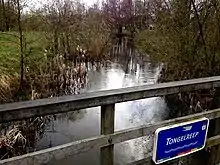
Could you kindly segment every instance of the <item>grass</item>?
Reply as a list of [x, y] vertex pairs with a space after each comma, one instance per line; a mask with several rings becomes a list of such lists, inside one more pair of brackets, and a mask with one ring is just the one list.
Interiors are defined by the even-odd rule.
[[[53, 50], [54, 45], [53, 40], [53, 34], [49, 32], [45, 33], [43, 31], [39, 32], [33, 31], [25, 31], [23, 34], [24, 59], [25, 69], [25, 81], [23, 84], [25, 87], [22, 92], [26, 92], [22, 96], [30, 95], [33, 90], [38, 90], [41, 94], [48, 93], [42, 89], [46, 89], [45, 85], [46, 86], [51, 88], [51, 84], [55, 84], [53, 78], [60, 74], [64, 73], [63, 65], [65, 66], [64, 62], [60, 58], [59, 53], [65, 55], [67, 46], [65, 35], [67, 35], [60, 32], [58, 39], [58, 52], [59, 54], [55, 54]], [[8, 100], [1, 100], [3, 98], [12, 98], [13, 94], [13, 91], [17, 91], [17, 86], [19, 86], [20, 68], [20, 61], [21, 57], [20, 53], [19, 32], [13, 32], [1, 33], [0, 31], [0, 82], [2, 81], [5, 83], [0, 83], [0, 103], [3, 102], [8, 102]], [[109, 35], [103, 35], [108, 33], [101, 33], [96, 31], [92, 34], [85, 32], [83, 33], [89, 35], [82, 37], [79, 42], [77, 38], [81, 35], [77, 33], [70, 33], [68, 44], [70, 49], [68, 53], [69, 57], [73, 57], [80, 56], [80, 53], [76, 49], [77, 45], [87, 50], [85, 56], [90, 60], [100, 60], [102, 55], [105, 55], [105, 53], [108, 49], [109, 45]], [[14, 92], [16, 99], [18, 95], [20, 101], [20, 94]], [[50, 49], [46, 54], [45, 49], [50, 47]], [[8, 91], [10, 88], [9, 93], [6, 94], [1, 91]], [[28, 96], [23, 99], [31, 98]]]
[[[19, 88], [20, 68], [20, 51], [19, 34], [15, 32], [5, 33], [0, 32], [0, 103], [13, 102], [15, 98]], [[51, 119], [47, 117], [37, 117], [39, 118], [30, 119], [20, 122], [13, 123], [10, 127], [4, 128], [8, 133], [4, 135], [0, 134], [0, 159], [4, 159], [24, 154], [27, 152], [27, 148], [32, 149], [30, 148], [34, 147], [35, 142], [41, 135], [43, 133], [44, 127]], [[47, 45], [46, 42], [46, 37], [43, 33], [31, 32], [24, 32], [23, 36], [24, 42], [24, 47], [25, 67], [31, 68], [30, 74], [40, 74], [35, 70], [39, 70], [48, 60], [45, 60], [44, 51]], [[29, 86], [25, 87], [25, 91], [28, 92], [27, 97], [30, 98], [31, 91], [29, 83]], [[26, 72], [26, 80], [29, 76], [29, 72]]]
[[0, 74], [14, 74], [18, 71], [19, 67], [19, 47], [17, 43], [16, 42], [15, 37], [13, 37], [7, 34], [3, 33], [1, 33], [0, 36], [0, 62], [1, 60], [0, 71], [1, 71]]
[[[0, 32], [0, 104], [3, 103], [24, 100], [32, 100], [70, 94], [74, 94], [78, 93], [78, 89], [82, 88], [86, 82], [85, 69], [76, 67], [75, 63], [70, 63], [70, 67], [66, 67], [64, 58], [60, 57], [59, 54], [55, 54], [51, 51], [45, 52], [45, 48], [51, 44], [46, 41], [54, 42], [51, 38], [47, 39], [51, 34], [46, 35], [42, 32], [39, 33], [35, 32], [30, 32], [24, 33], [24, 48], [25, 46], [24, 55], [25, 67], [29, 69], [25, 73], [25, 77], [24, 86], [21, 92], [19, 91], [20, 63], [20, 48], [18, 34], [17, 32], [3, 33]], [[12, 124], [13, 127], [7, 128], [8, 133], [4, 135], [0, 135], [0, 159], [8, 158], [26, 153], [26, 149], [34, 148], [35, 147], [29, 144], [35, 142], [43, 134], [44, 126], [52, 119], [45, 117], [30, 119], [26, 121]], [[100, 37], [101, 41], [97, 39], [92, 46], [96, 48], [94, 52], [95, 55], [99, 55], [103, 50], [99, 48], [99, 44], [105, 49], [105, 40]], [[75, 39], [73, 36], [70, 48], [75, 49]], [[62, 44], [58, 53], [62, 53]], [[92, 52], [91, 49], [87, 49]], [[79, 55], [79, 53], [75, 52]]]
[[[19, 84], [20, 70], [20, 45], [19, 34], [16, 32], [0, 32], [0, 102], [8, 102], [7, 98], [11, 98], [12, 94], [13, 91], [17, 89]], [[38, 70], [43, 65], [45, 61], [44, 56], [44, 52], [46, 45], [46, 38], [44, 34], [39, 32], [24, 32], [23, 36], [24, 44], [24, 55], [25, 67], [30, 67], [32, 72], [36, 72], [36, 68]]]
[[[19, 73], [20, 67], [20, 48], [19, 37], [18, 33], [14, 32], [9, 32], [11, 33], [0, 33], [0, 59], [1, 63], [0, 68], [0, 74], [6, 74], [15, 75]], [[46, 38], [45, 38], [43, 33], [34, 32], [30, 32], [26, 33], [26, 31], [23, 36], [24, 36], [24, 48], [26, 44], [26, 47], [24, 53], [26, 63], [29, 64], [37, 63], [41, 63], [42, 62], [38, 59], [42, 59], [43, 55], [43, 52], [45, 48]]]

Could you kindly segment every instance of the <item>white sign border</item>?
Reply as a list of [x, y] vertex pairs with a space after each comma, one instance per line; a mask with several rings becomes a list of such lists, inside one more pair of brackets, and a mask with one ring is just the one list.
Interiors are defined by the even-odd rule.
[[[207, 137], [208, 130], [209, 126], [209, 119], [205, 117], [202, 118], [186, 122], [180, 123], [181, 124], [176, 124], [160, 128], [159, 128], [155, 131], [154, 142], [153, 149], [153, 153], [152, 160], [153, 160], [155, 164], [159, 164], [169, 161], [180, 158], [199, 151], [205, 148]], [[205, 138], [204, 145], [203, 147], [197, 150], [181, 155], [168, 159], [165, 160], [160, 162], [156, 162], [157, 145], [158, 137], [159, 132], [165, 130], [173, 128], [182, 126], [195, 123], [198, 122], [203, 121], [206, 120], [208, 121], [207, 126]]]

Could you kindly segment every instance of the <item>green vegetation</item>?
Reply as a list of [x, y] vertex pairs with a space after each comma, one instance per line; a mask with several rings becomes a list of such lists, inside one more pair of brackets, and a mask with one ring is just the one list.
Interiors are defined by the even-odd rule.
[[[33, 93], [37, 93], [38, 97], [36, 98], [48, 97], [55, 94], [51, 92], [64, 85], [66, 89], [66, 83], [61, 77], [66, 75], [66, 60], [70, 60], [74, 61], [74, 66], [69, 66], [77, 69], [79, 60], [90, 61], [100, 61], [104, 58], [110, 44], [110, 31], [99, 8], [95, 6], [90, 8], [87, 10], [83, 4], [68, 0], [61, 2], [49, 2], [41, 8], [24, 14], [23, 11], [22, 1], [19, 0], [15, 1], [7, 1], [1, 0], [0, 7], [0, 13], [3, 13], [0, 17], [0, 30], [3, 30], [0, 33], [0, 59], [1, 63], [0, 68], [0, 82], [1, 80], [0, 102], [12, 102], [10, 101], [33, 99]], [[74, 79], [77, 79], [78, 73], [74, 73]], [[80, 71], [82, 68], [77, 70]]]
[[[220, 69], [219, 65], [220, 61], [220, 49], [219, 45], [220, 41], [220, 2], [216, 0], [195, 1], [191, 0], [183, 0], [179, 1], [173, 0], [168, 2], [163, 6], [162, 4], [155, 8], [155, 14], [153, 30], [149, 30], [141, 31], [136, 40], [136, 45], [139, 50], [147, 53], [154, 59], [165, 64], [163, 73], [160, 81], [169, 81], [202, 77], [218, 75], [220, 74]], [[161, 3], [164, 1], [156, 1]]]
[[[0, 34], [0, 42], [1, 46], [0, 49], [1, 73], [14, 75], [19, 74], [20, 62], [20, 53], [19, 55], [20, 50], [18, 34], [17, 32], [12, 32], [8, 33], [2, 32]], [[34, 32], [27, 32], [25, 35], [24, 33], [26, 46], [25, 54], [27, 62], [26, 65], [30, 65], [31, 67], [30, 63], [31, 61], [35, 61], [37, 65], [42, 63], [43, 57], [43, 53], [46, 47], [46, 40], [45, 35], [42, 34], [44, 33]]]
[[[100, 62], [108, 58], [109, 53], [112, 48], [112, 44], [122, 45], [124, 35], [128, 37], [129, 42], [127, 46], [133, 49], [133, 44], [142, 54], [148, 54], [152, 60], [164, 64], [160, 80], [162, 82], [218, 75], [220, 74], [220, 4], [219, 0], [112, 0], [103, 0], [100, 8], [98, 3], [88, 8], [77, 0], [56, 0], [46, 1], [45, 5], [35, 10], [29, 8], [29, 12], [24, 13], [25, 0], [0, 0], [0, 103], [34, 99], [45, 98], [78, 93], [78, 89], [83, 88], [86, 82], [86, 68], [81, 65], [88, 62]], [[23, 123], [16, 123], [13, 131], [5, 135], [0, 142], [5, 148], [0, 154], [2, 158], [14, 156], [21, 153], [25, 153], [24, 149], [12, 153], [11, 148], [17, 146], [13, 137], [19, 137], [18, 142], [21, 146], [26, 145], [23, 141], [33, 142], [37, 135], [34, 133], [42, 130], [37, 123], [33, 124], [36, 119], [39, 124], [46, 123], [51, 119], [43, 118], [31, 119]], [[181, 102], [187, 110], [183, 114], [197, 112], [215, 107], [210, 103], [218, 92], [210, 91], [203, 91], [201, 92], [189, 93], [171, 97], [170, 100], [176, 102], [179, 110]], [[34, 130], [32, 136], [25, 135], [30, 129]], [[182, 114], [176, 109], [174, 113]], [[30, 122], [33, 128], [29, 128]], [[5, 152], [10, 149], [10, 153]]]
[[[0, 93], [0, 97], [3, 102], [8, 102], [18, 90], [19, 88], [20, 66], [20, 49], [18, 33], [16, 32], [0, 32], [0, 59], [1, 63], [0, 68], [0, 73], [1, 81], [0, 86], [2, 90]], [[46, 40], [45, 35], [42, 34], [44, 33], [34, 32], [26, 32], [28, 33], [24, 33], [24, 40], [25, 46], [24, 54], [25, 66], [29, 71], [36, 72], [36, 68], [42, 68], [45, 63], [44, 51], [46, 47]]]
[[[132, 42], [136, 31], [145, 29], [148, 25], [146, 24], [149, 14], [146, 9], [148, 4], [144, 1], [120, 0], [113, 0], [103, 1], [101, 7], [98, 3], [89, 7], [82, 3], [76, 0], [54, 0], [48, 1], [43, 5], [36, 9], [26, 5], [30, 4], [25, 0], [0, 0], [0, 32], [0, 57], [1, 63], [0, 67], [1, 75], [0, 81], [4, 81], [1, 86], [0, 97], [0, 103], [22, 100], [33, 99], [33, 93], [37, 93], [38, 98], [49, 97], [59, 95], [54, 93], [62, 91], [60, 87], [64, 88], [63, 91], [66, 91], [67, 85], [67, 75], [69, 68], [73, 68], [78, 71], [72, 75], [75, 82], [82, 75], [82, 71], [87, 69], [77, 66], [84, 62], [101, 62], [109, 57], [109, 53], [112, 48], [111, 45], [116, 44], [120, 45], [123, 40], [124, 32], [130, 34]], [[66, 66], [67, 61], [73, 66]], [[74, 88], [78, 88], [76, 84]]]
[[[154, 28], [142, 31], [136, 37], [136, 46], [139, 51], [149, 54], [152, 59], [158, 62], [162, 62], [164, 65], [159, 82], [164, 82], [213, 76], [220, 75], [220, 66], [219, 68], [220, 60], [220, 0], [173, 0], [169, 1], [163, 0], [156, 0], [151, 3], [151, 8], [154, 13], [153, 20], [153, 27]], [[179, 93], [178, 95], [166, 96], [166, 101], [169, 108], [169, 117], [174, 117], [183, 116], [213, 109], [219, 108], [219, 102], [220, 90], [216, 88], [212, 90], [202, 90], [193, 92]], [[212, 156], [217, 152], [217, 149], [213, 148], [207, 152], [205, 150], [204, 153], [210, 156], [209, 162], [203, 164], [216, 164], [215, 160]], [[188, 163], [197, 164], [191, 158], [181, 160], [183, 165]]]

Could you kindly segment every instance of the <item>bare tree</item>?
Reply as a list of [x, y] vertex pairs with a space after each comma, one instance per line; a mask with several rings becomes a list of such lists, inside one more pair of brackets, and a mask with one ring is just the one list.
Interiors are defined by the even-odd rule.
[[23, 90], [24, 80], [24, 51], [23, 36], [23, 32], [21, 20], [21, 13], [22, 7], [21, 9], [21, 4], [20, 0], [16, 0], [17, 10], [17, 17], [18, 29], [19, 35], [20, 51], [20, 86], [19, 90], [21, 91]]
[[9, 31], [9, 26], [7, 17], [6, 12], [5, 1], [3, 0], [1, 0], [2, 13], [3, 27], [4, 32], [5, 31]]

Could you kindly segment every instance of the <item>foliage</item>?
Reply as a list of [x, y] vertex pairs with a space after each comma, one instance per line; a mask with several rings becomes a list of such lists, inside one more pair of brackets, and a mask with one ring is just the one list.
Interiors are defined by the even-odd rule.
[[97, 51], [98, 49], [105, 50], [109, 42], [110, 35], [109, 30], [104, 21], [101, 13], [99, 8], [95, 7], [91, 7], [86, 11], [84, 4], [77, 3], [74, 1], [66, 0], [62, 2], [57, 1], [57, 3], [52, 2], [47, 4], [44, 8], [44, 15], [46, 15], [46, 26], [50, 29], [52, 33], [49, 33], [48, 36], [52, 42], [53, 50], [55, 54], [59, 52], [73, 57], [76, 53], [76, 48], [79, 46], [85, 50], [87, 50], [90, 56], [94, 56], [104, 55], [104, 50], [103, 52]]
[[[220, 59], [219, 39], [220, 31], [219, 21], [220, 15], [220, 5], [219, 1], [215, 0], [196, 1], [190, 0], [176, 1], [178, 0], [173, 0], [165, 6], [162, 0], [150, 3], [157, 3], [157, 6], [151, 20], [154, 20], [154, 26], [153, 30], [142, 31], [136, 39], [137, 43], [136, 45], [139, 50], [143, 52], [147, 52], [153, 59], [164, 63], [165, 67], [161, 79], [163, 81], [169, 81], [192, 78], [219, 75], [220, 71], [219, 65]], [[150, 6], [156, 6], [151, 4]]]
[[[14, 1], [4, 1], [5, 6], [9, 4], [13, 11], [15, 20], [8, 30], [8, 31], [0, 33], [0, 58], [1, 62], [0, 69], [0, 75], [5, 78], [1, 79], [8, 85], [2, 86], [0, 102], [10, 102], [13, 96], [17, 97], [16, 92], [30, 96], [32, 95], [31, 88], [31, 82], [43, 76], [50, 75], [53, 69], [57, 70], [55, 65], [57, 57], [61, 56], [67, 59], [76, 61], [78, 58], [82, 58], [82, 51], [87, 61], [99, 61], [105, 58], [110, 42], [110, 31], [104, 19], [101, 9], [95, 6], [86, 9], [85, 5], [76, 1], [69, 0], [61, 1], [58, 0], [54, 1], [48, 1], [45, 6], [36, 10], [31, 10], [25, 13], [23, 10], [24, 6], [23, 7], [24, 2], [18, 0]], [[5, 19], [2, 18], [3, 25], [7, 24], [9, 11], [5, 10]], [[18, 83], [11, 83], [14, 79], [25, 87], [22, 89], [17, 87]], [[8, 89], [13, 89], [14, 92], [10, 91], [8, 95]], [[4, 10], [0, 4], [0, 11]], [[16, 85], [16, 87], [12, 87], [11, 85]], [[50, 67], [53, 65], [54, 68]]]
[[8, 31], [15, 28], [15, 21], [16, 23], [17, 14], [14, 3], [12, 0], [6, 0], [8, 1], [2, 0], [0, 0], [0, 31]]
[[4, 133], [6, 135], [1, 135], [0, 138], [0, 152], [1, 160], [4, 159], [10, 158], [16, 156], [22, 155], [27, 153], [27, 147], [29, 151], [32, 150], [34, 151], [34, 146], [35, 142], [39, 140], [39, 137], [41, 137], [45, 128], [45, 125], [49, 123], [53, 118], [49, 116], [46, 117], [38, 117], [34, 119], [29, 119], [22, 122], [15, 122], [14, 125], [10, 126], [2, 124], [0, 125], [2, 133], [5, 128], [3, 127], [8, 127], [8, 129], [11, 130]]
[[[97, 4], [91, 7], [87, 7], [82, 3], [77, 0], [55, 0], [47, 1], [44, 6], [37, 9], [28, 8], [28, 11], [24, 11], [27, 0], [1, 0], [0, 7], [0, 45], [0, 103], [12, 102], [23, 100], [31, 100], [79, 93], [81, 88], [85, 87], [88, 62], [94, 63], [98, 63], [108, 58], [112, 42], [112, 35], [115, 29], [121, 30], [124, 25], [127, 31], [133, 32], [136, 27], [135, 19], [140, 17], [140, 26], [145, 23], [146, 17], [140, 14], [145, 10], [144, 3], [139, 2], [139, 7], [135, 9], [134, 3], [130, 0], [125, 0], [121, 1], [113, 0], [100, 8]], [[0, 138], [0, 154], [3, 159], [23, 154], [29, 151], [35, 145], [29, 143], [33, 143], [40, 137], [39, 132], [43, 130], [45, 124], [50, 120], [46, 117], [30, 119], [23, 122], [13, 123], [10, 128], [6, 128], [9, 132]], [[110, 6], [115, 3], [117, 1], [117, 5]], [[116, 17], [113, 15], [116, 10]]]
[[[19, 38], [17, 32], [8, 32], [6, 33], [0, 33], [0, 62], [1, 60], [0, 69], [0, 74], [1, 78], [0, 81], [5, 83], [0, 84], [1, 89], [0, 95], [1, 97], [0, 102], [10, 102], [14, 95], [18, 89], [19, 85], [20, 69]], [[27, 68], [28, 68], [28, 71], [35, 72], [36, 72], [44, 65], [43, 60], [44, 62], [44, 53], [46, 40], [43, 34], [44, 33], [32, 32], [26, 32], [25, 34], [24, 32], [26, 45], [25, 48], [25, 56], [24, 56], [26, 69]], [[39, 42], [36, 41], [41, 41]]]

